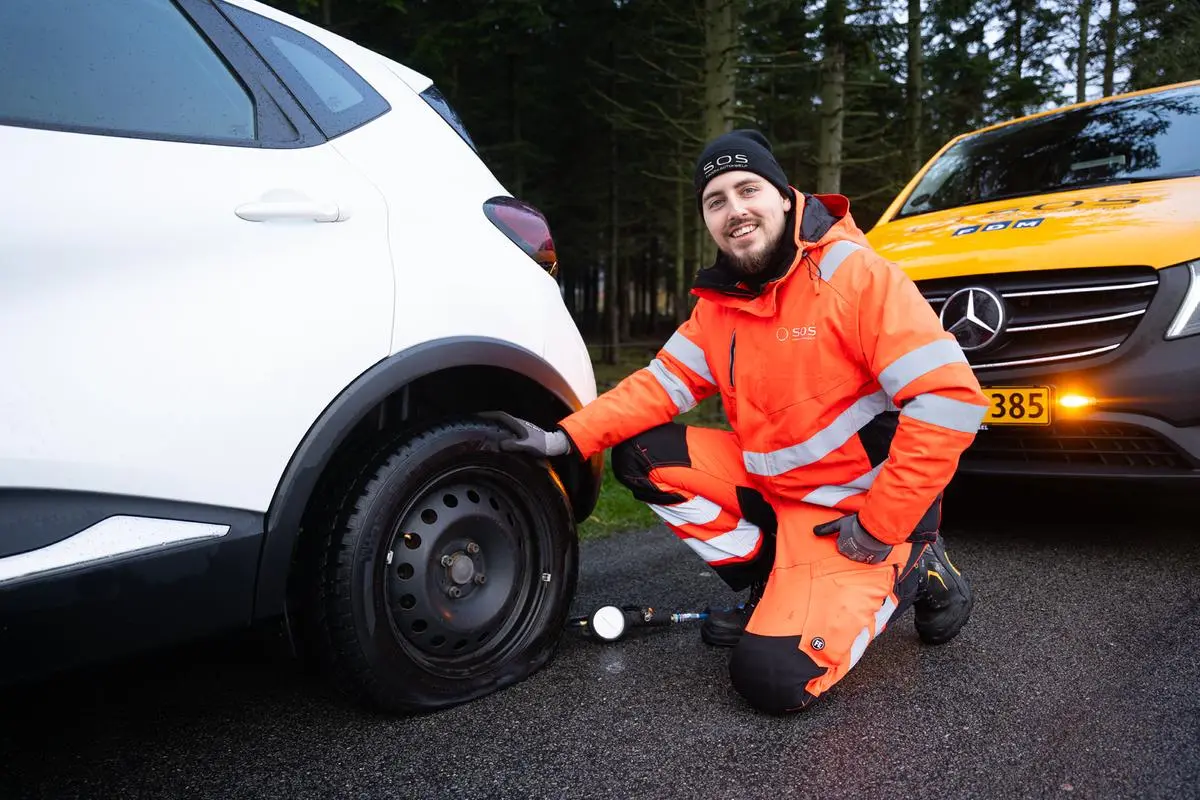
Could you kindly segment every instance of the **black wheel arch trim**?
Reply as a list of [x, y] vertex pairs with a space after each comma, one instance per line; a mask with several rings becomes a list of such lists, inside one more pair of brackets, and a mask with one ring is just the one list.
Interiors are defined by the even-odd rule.
[[[502, 339], [461, 336], [428, 341], [389, 356], [362, 373], [331, 402], [311, 426], [286, 467], [267, 511], [255, 606], [255, 618], [274, 616], [285, 611], [287, 583], [293, 552], [308, 500], [335, 452], [365, 415], [389, 396], [417, 379], [449, 368], [469, 366], [499, 367], [530, 378], [548, 391], [562, 403], [567, 414], [583, 405], [565, 378], [539, 354]], [[555, 463], [560, 474], [576, 465], [578, 480], [565, 482], [576, 489], [570, 499], [577, 523], [591, 514], [600, 490], [603, 456], [599, 453], [584, 464], [575, 459], [575, 464]]]

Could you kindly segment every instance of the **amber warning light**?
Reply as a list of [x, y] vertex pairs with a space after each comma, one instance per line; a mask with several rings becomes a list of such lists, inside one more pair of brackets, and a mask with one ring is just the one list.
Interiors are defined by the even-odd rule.
[[1096, 404], [1096, 398], [1074, 393], [1068, 393], [1059, 396], [1058, 403], [1061, 407], [1069, 409], [1079, 409], [1089, 407]]

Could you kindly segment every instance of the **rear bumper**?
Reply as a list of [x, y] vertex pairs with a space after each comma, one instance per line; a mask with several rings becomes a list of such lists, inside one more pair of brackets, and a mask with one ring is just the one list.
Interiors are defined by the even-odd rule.
[[1200, 480], [1200, 335], [1167, 341], [1163, 336], [1179, 308], [1186, 282], [1179, 269], [1162, 270], [1160, 288], [1138, 327], [1118, 349], [1100, 356], [1068, 365], [977, 370], [977, 376], [984, 388], [1007, 386], [1048, 386], [1056, 397], [1068, 391], [1094, 397], [1098, 401], [1087, 413], [1054, 408], [1054, 425], [1044, 427], [1003, 425], [981, 430], [960, 461], [960, 472], [978, 474], [1167, 480]]

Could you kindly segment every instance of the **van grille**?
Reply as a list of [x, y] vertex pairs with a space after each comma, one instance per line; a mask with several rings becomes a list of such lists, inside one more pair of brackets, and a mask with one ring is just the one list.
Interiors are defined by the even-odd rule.
[[1151, 468], [1181, 470], [1193, 470], [1192, 464], [1166, 440], [1149, 430], [1125, 424], [1080, 421], [1042, 426], [994, 426], [978, 433], [974, 442], [963, 455], [964, 464], [975, 462], [991, 463], [1002, 462], [1031, 463], [1120, 468]]
[[995, 274], [920, 281], [917, 286], [936, 312], [940, 313], [943, 305], [956, 291], [972, 286], [988, 288], [1004, 299], [1006, 321], [1004, 330], [995, 343], [983, 349], [966, 354], [973, 368], [982, 369], [1059, 363], [1101, 354], [1117, 348], [1133, 331], [1152, 300], [1158, 284], [1157, 272], [1148, 266], [1034, 271], [1006, 274]]

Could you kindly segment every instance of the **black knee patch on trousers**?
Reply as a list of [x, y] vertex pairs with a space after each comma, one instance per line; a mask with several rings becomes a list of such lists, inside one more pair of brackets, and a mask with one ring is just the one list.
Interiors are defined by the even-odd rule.
[[733, 591], [740, 591], [757, 581], [765, 581], [768, 577], [775, 561], [776, 550], [777, 518], [773, 509], [758, 491], [748, 487], [738, 486], [736, 492], [742, 517], [759, 528], [763, 535], [763, 539], [757, 554], [749, 561], [720, 565], [712, 568]]
[[634, 497], [643, 502], [665, 505], [682, 502], [685, 498], [681, 495], [660, 491], [649, 479], [649, 472], [656, 467], [669, 466], [692, 466], [686, 440], [686, 427], [677, 423], [666, 423], [644, 432], [615, 446], [612, 451], [612, 464], [614, 475], [621, 484], [629, 488]]
[[745, 633], [735, 648], [730, 661], [729, 672], [732, 685], [754, 708], [767, 713], [780, 714], [802, 710], [817, 698], [805, 689], [808, 682], [825, 674], [826, 668], [819, 666], [800, 648], [801, 636], [775, 637]]
[[745, 519], [758, 527], [766, 535], [774, 538], [777, 532], [777, 517], [773, 508], [757, 490], [748, 487], [738, 486], [735, 490], [742, 514]]
[[775, 554], [775, 541], [773, 537], [765, 536], [758, 552], [752, 560], [718, 565], [710, 565], [716, 574], [734, 591], [741, 591], [757, 581], [765, 581], [768, 577], [774, 562]]

